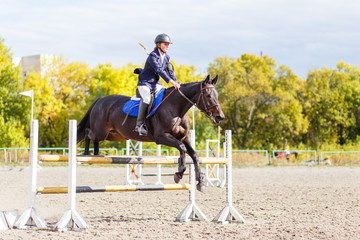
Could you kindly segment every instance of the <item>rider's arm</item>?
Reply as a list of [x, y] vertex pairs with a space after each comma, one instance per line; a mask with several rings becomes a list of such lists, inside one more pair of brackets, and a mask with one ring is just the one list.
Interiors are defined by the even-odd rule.
[[177, 82], [172, 79], [170, 79], [169, 83], [170, 83], [176, 88], [174, 89], [179, 89], [181, 85], [179, 85], [181, 84]]
[[171, 79], [163, 70], [161, 65], [159, 64], [157, 55], [156, 54], [152, 52], [149, 56], [149, 63], [152, 69], [161, 77], [162, 77], [168, 84]]

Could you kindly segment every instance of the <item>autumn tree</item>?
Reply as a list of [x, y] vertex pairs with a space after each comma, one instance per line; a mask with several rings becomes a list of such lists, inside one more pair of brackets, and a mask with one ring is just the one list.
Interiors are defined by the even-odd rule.
[[39, 145], [45, 147], [53, 147], [66, 146], [68, 133], [68, 120], [81, 118], [86, 101], [86, 94], [88, 91], [90, 83], [90, 69], [87, 64], [78, 62], [70, 62], [62, 57], [54, 57], [49, 64], [48, 71], [42, 75], [35, 70], [29, 73], [24, 83], [26, 87], [35, 91], [35, 112], [36, 116], [39, 120], [39, 133], [40, 131]]

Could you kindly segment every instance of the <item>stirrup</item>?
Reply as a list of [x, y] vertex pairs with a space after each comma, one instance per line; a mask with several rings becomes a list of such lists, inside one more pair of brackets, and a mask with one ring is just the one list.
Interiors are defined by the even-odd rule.
[[148, 132], [144, 124], [139, 125], [141, 126], [136, 126], [134, 130], [134, 131], [139, 133], [140, 136], [147, 136]]

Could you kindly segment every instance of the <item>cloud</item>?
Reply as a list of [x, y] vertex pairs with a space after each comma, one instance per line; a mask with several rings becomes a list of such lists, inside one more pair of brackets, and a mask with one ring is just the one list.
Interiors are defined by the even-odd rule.
[[196, 66], [201, 72], [205, 72], [209, 63], [219, 56], [239, 57], [244, 53], [258, 54], [262, 52], [275, 59], [278, 64], [286, 64], [298, 74], [305, 78], [309, 66], [326, 64], [330, 66], [343, 59], [347, 59], [351, 65], [359, 62], [358, 45], [359, 40], [360, 2], [353, 0], [336, 1], [310, 0], [299, 1], [295, 0], [243, 0], [205, 1], [177, 0], [165, 2], [157, 0], [147, 1], [143, 0], [121, 1], [109, 0], [105, 1], [91, 0], [72, 1], [68, 0], [43, 1], [37, 0], [29, 1], [19, 0], [5, 3], [0, 0], [0, 10], [2, 8], [0, 32], [6, 43], [17, 56], [45, 53], [61, 54], [72, 60], [89, 62], [92, 67], [99, 63], [110, 62], [115, 66], [122, 66], [129, 62], [142, 64], [146, 57], [142, 49], [136, 44], [140, 40], [150, 51], [153, 46], [153, 40], [158, 33], [165, 32], [171, 36], [174, 43], [171, 47], [169, 54], [177, 62]]

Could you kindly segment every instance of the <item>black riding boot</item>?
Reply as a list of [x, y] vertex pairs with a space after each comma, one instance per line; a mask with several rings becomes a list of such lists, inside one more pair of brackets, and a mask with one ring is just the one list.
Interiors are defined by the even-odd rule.
[[148, 106], [149, 104], [144, 103], [142, 100], [140, 102], [138, 114], [136, 127], [135, 127], [134, 131], [139, 133], [139, 135], [142, 135], [147, 136], [148, 132], [144, 123], [144, 120], [147, 112]]

